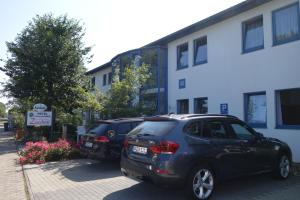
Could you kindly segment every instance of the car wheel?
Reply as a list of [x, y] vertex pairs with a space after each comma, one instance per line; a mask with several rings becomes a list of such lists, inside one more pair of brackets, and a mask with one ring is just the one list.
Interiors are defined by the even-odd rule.
[[186, 189], [189, 199], [201, 200], [205, 200], [210, 198], [214, 190], [215, 184], [215, 177], [213, 171], [208, 167], [204, 166], [195, 168], [190, 175], [188, 181], [187, 187]]
[[279, 158], [278, 162], [277, 163], [275, 174], [279, 179], [287, 179], [290, 173], [291, 167], [291, 162], [289, 158], [286, 154], [282, 154]]

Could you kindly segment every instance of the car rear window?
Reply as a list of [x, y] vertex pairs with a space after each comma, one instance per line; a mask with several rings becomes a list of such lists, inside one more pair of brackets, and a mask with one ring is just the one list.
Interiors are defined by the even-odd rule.
[[104, 123], [96, 125], [91, 129], [90, 129], [89, 133], [92, 134], [101, 135], [105, 134], [108, 129], [109, 129], [111, 125], [109, 124]]
[[129, 135], [151, 135], [160, 136], [168, 133], [175, 127], [176, 123], [176, 121], [145, 121], [130, 132]]

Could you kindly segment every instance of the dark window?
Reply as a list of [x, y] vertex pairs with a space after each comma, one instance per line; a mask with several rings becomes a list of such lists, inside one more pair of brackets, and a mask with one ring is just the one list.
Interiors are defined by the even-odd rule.
[[196, 136], [202, 136], [201, 133], [201, 122], [199, 121], [193, 121], [195, 122], [190, 122], [192, 123], [188, 124], [185, 130], [185, 132], [189, 134], [189, 135]]
[[249, 127], [247, 127], [247, 126], [237, 122], [234, 122], [230, 123], [230, 125], [234, 132], [237, 138], [240, 139], [245, 140], [254, 139], [255, 137], [252, 133]]
[[182, 100], [177, 100], [177, 113], [180, 114], [188, 114], [189, 112], [189, 99], [184, 99]]
[[117, 133], [120, 134], [127, 134], [132, 128], [131, 129], [131, 124], [129, 123], [121, 123], [118, 125], [118, 129]]
[[103, 77], [103, 86], [105, 86], [107, 82], [107, 74], [104, 74]]
[[203, 129], [202, 133], [203, 137], [214, 138], [227, 138], [227, 134], [225, 126], [223, 122], [219, 121], [206, 121], [205, 123], [204, 121]]
[[177, 69], [187, 68], [188, 66], [188, 43], [184, 43], [186, 44], [183, 44], [177, 47]]
[[264, 92], [261, 92], [257, 93], [253, 93], [245, 94], [245, 121], [250, 125], [253, 127], [266, 127], [267, 119], [267, 110], [266, 97], [266, 93]]
[[300, 129], [300, 88], [298, 89], [294, 89], [284, 90], [276, 92], [276, 100], [277, 106], [276, 104], [277, 110], [277, 125], [282, 126], [296, 126]]
[[260, 16], [253, 19], [251, 19], [243, 23], [243, 51], [244, 53], [256, 50], [261, 49], [264, 47], [264, 42], [263, 23], [263, 18], [264, 17]]
[[109, 128], [111, 128], [111, 124], [98, 124], [94, 126], [88, 131], [88, 133], [93, 134], [100, 135], [104, 135]]
[[186, 87], [185, 79], [180, 79], [179, 82], [179, 89], [182, 89]]
[[112, 82], [112, 73], [111, 71], [108, 75], [108, 84], [110, 85]]
[[168, 133], [175, 127], [176, 123], [175, 121], [146, 121], [138, 126], [130, 132], [130, 135], [136, 135], [140, 134], [142, 135], [144, 134], [158, 136], [164, 135]]
[[208, 98], [195, 98], [194, 101], [194, 113], [197, 114], [206, 114], [208, 111]]
[[274, 45], [279, 44], [280, 44], [299, 39], [299, 3], [296, 3], [277, 10], [273, 12], [273, 39]]
[[143, 122], [132, 122], [131, 125], [132, 125], [132, 129], [136, 127], [137, 126]]
[[92, 77], [91, 80], [91, 86], [94, 87], [95, 85], [95, 77]]
[[202, 64], [207, 62], [207, 38], [206, 36], [195, 40], [194, 41], [194, 65]]

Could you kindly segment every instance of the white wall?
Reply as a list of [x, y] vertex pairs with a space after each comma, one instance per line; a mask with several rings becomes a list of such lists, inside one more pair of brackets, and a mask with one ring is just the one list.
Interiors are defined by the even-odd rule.
[[[278, 138], [288, 143], [293, 151], [293, 161], [300, 163], [300, 130], [275, 129], [276, 124], [275, 101], [275, 90], [281, 89], [300, 88], [300, 40], [273, 47], [272, 34], [272, 11], [276, 9], [294, 2], [298, 2], [298, 0], [275, 0], [200, 31], [174, 41], [168, 44], [168, 81], [169, 89], [168, 98], [169, 112], [177, 112], [176, 100], [189, 98], [189, 107], [190, 113], [193, 113], [193, 99], [197, 97], [208, 97], [208, 113], [220, 113], [220, 103], [228, 103], [229, 107], [229, 114], [235, 115], [244, 120], [244, 93], [266, 91], [267, 99], [267, 129], [258, 130], [268, 136]], [[263, 14], [264, 32], [264, 49], [252, 52], [246, 54], [242, 54], [242, 22]], [[193, 40], [206, 35], [207, 35], [208, 52], [208, 63], [201, 65], [193, 66]], [[177, 62], [176, 53], [177, 46], [185, 42], [189, 42], [189, 67], [181, 70], [176, 69]], [[178, 89], [178, 81], [183, 78], [186, 78], [186, 89]]]
[[[90, 75], [91, 79], [93, 77], [97, 78], [95, 80], [95, 84], [96, 88], [100, 90], [100, 91], [104, 93], [107, 92], [110, 87], [110, 85], [108, 85], [108, 75], [111, 71], [112, 73], [112, 67], [107, 67], [109, 68], [106, 68], [95, 73]], [[104, 87], [103, 84], [103, 76], [105, 74], [107, 74], [106, 77], [107, 75], [106, 79], [107, 83]]]

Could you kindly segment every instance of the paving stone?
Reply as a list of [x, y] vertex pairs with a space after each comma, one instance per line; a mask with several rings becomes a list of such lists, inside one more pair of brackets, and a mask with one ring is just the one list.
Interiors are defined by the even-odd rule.
[[0, 186], [0, 200], [26, 200], [26, 197], [23, 176], [21, 167], [18, 163], [18, 157], [12, 133], [7, 132], [5, 133], [0, 133], [0, 181], [1, 179]]

